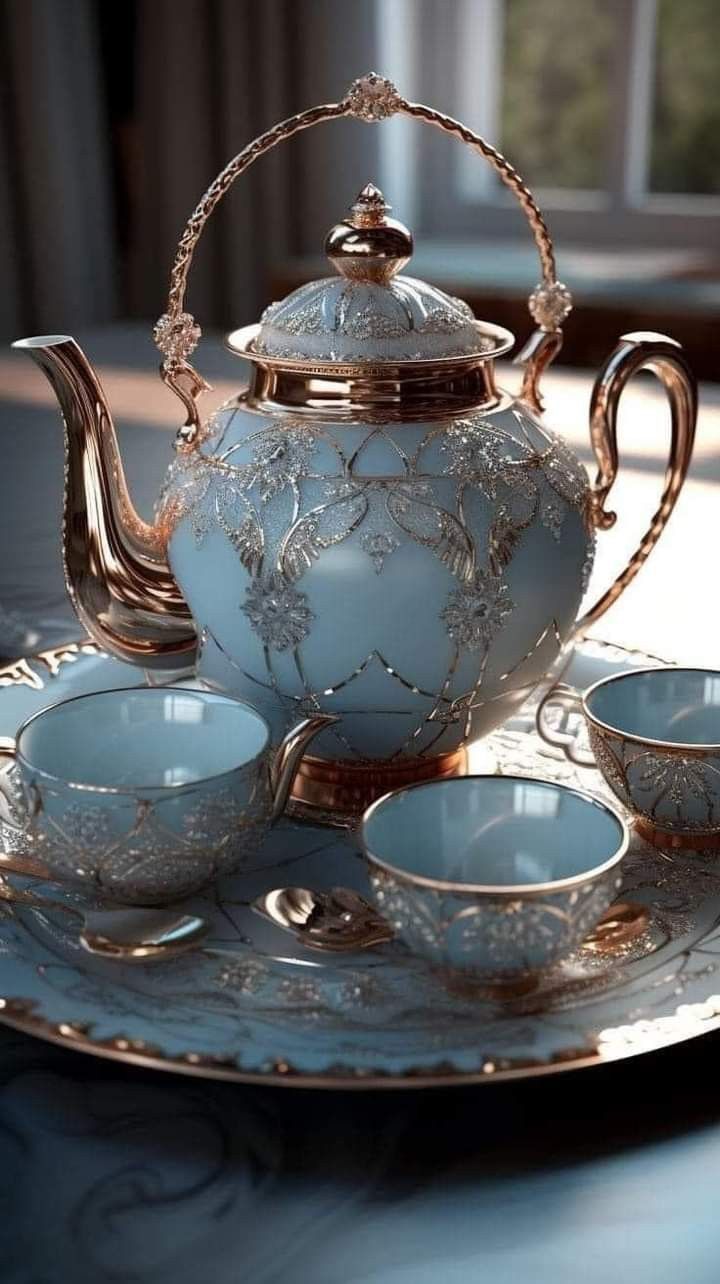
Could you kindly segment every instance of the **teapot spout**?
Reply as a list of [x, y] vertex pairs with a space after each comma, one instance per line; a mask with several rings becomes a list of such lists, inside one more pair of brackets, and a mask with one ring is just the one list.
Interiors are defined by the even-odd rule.
[[64, 421], [66, 457], [63, 538], [64, 569], [68, 593], [81, 624], [99, 645], [117, 658], [151, 668], [169, 668], [192, 663], [197, 643], [196, 629], [188, 607], [171, 572], [166, 555], [168, 533], [158, 524], [148, 524], [139, 517], [129, 496], [110, 411], [97, 376], [78, 344], [69, 336], [53, 335], [22, 339], [12, 345], [14, 349], [27, 352], [45, 374], [59, 401]]
[[275, 758], [271, 769], [271, 785], [273, 796], [273, 803], [271, 817], [272, 822], [276, 821], [284, 812], [303, 753], [313, 738], [322, 730], [340, 721], [339, 715], [318, 714], [304, 720], [288, 733], [276, 752]]

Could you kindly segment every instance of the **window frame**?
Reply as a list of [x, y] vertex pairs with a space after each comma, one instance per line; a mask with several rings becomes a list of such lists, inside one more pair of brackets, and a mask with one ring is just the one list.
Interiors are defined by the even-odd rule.
[[[627, 40], [620, 40], [611, 97], [613, 112], [607, 145], [606, 170], [609, 185], [602, 191], [532, 189], [558, 241], [564, 244], [617, 248], [719, 249], [720, 196], [657, 194], [647, 192], [652, 104], [654, 36], [658, 0], [604, 0], [627, 31]], [[441, 106], [497, 145], [500, 141], [499, 104], [503, 0], [456, 0], [452, 5], [429, 0], [377, 0], [377, 43], [383, 54], [381, 62], [406, 96]], [[495, 177], [489, 166], [469, 149], [412, 121], [393, 121], [380, 147], [381, 178], [405, 217], [424, 237], [459, 238], [475, 236], [481, 227], [484, 238], [515, 241], [528, 232], [512, 196]], [[532, 187], [533, 175], [522, 174]]]

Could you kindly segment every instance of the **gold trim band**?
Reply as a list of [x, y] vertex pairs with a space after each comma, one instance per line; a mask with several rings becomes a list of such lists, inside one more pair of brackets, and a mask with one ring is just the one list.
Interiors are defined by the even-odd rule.
[[452, 367], [424, 367], [421, 372], [413, 371], [411, 362], [405, 372], [379, 374], [356, 369], [352, 375], [338, 375], [329, 368], [320, 373], [308, 374], [263, 364], [261, 359], [254, 357], [246, 403], [249, 408], [263, 412], [289, 411], [298, 414], [311, 414], [314, 420], [326, 418], [334, 422], [368, 420], [377, 416], [385, 422], [429, 420], [463, 412], [496, 409], [502, 400], [495, 384], [493, 362], [486, 359]]

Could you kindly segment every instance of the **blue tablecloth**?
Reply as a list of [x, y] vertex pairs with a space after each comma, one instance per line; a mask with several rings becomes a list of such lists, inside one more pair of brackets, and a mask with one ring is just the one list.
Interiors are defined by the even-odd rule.
[[[716, 1086], [720, 1035], [604, 1068], [471, 1089], [365, 1094], [243, 1087], [152, 1073], [71, 1053], [0, 1027], [0, 1284], [472, 1284], [570, 1283], [715, 1284], [720, 1280], [720, 1095]], [[2, 406], [0, 500], [0, 609], [0, 653], [17, 651], [26, 632], [50, 643], [77, 631], [64, 598], [58, 541], [62, 468], [61, 430], [55, 410], [5, 402]], [[168, 435], [136, 422], [122, 432], [129, 476], [142, 507], [148, 510], [168, 456]]]

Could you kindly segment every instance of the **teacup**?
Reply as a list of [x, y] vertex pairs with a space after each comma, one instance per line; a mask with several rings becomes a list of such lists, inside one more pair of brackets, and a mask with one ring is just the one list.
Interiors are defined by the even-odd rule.
[[379, 910], [410, 950], [442, 966], [469, 971], [486, 981], [503, 983], [534, 974], [573, 952], [598, 923], [615, 898], [621, 883], [620, 865], [628, 845], [628, 832], [622, 817], [610, 807], [583, 792], [554, 783], [509, 776], [465, 776], [413, 786], [384, 797], [364, 814], [362, 832], [373, 897]]
[[[568, 759], [581, 766], [596, 766], [618, 799], [633, 813], [637, 830], [654, 845], [699, 849], [720, 846], [720, 671], [659, 667], [625, 672], [602, 679], [582, 693], [562, 684], [547, 692], [537, 712], [537, 731], [547, 743], [563, 749]], [[588, 757], [580, 748], [572, 731], [553, 725], [549, 710], [559, 706], [569, 713], [583, 714], [593, 755]]]
[[6, 822], [21, 830], [23, 846], [41, 859], [57, 878], [128, 903], [155, 904], [177, 899], [249, 862], [262, 864], [263, 839], [271, 823], [282, 813], [301, 754], [311, 738], [337, 718], [323, 715], [308, 719], [288, 735], [276, 753], [270, 751], [270, 732], [263, 718], [247, 704], [213, 692], [167, 687], [144, 687], [82, 695], [38, 712], [20, 727], [15, 742], [0, 749], [15, 762], [12, 784], [5, 782]]

